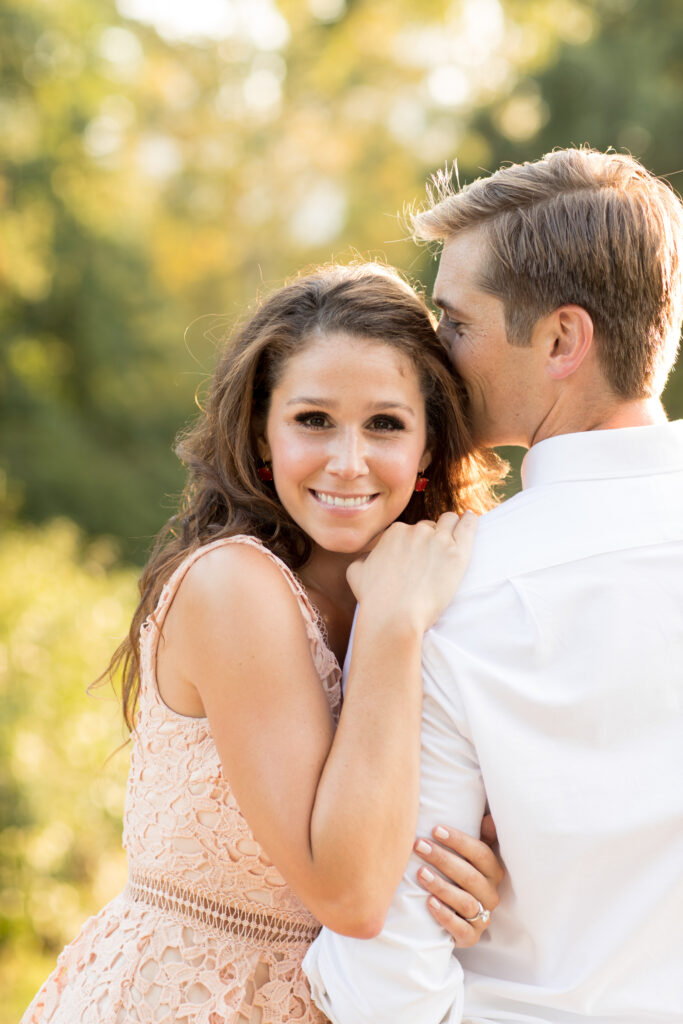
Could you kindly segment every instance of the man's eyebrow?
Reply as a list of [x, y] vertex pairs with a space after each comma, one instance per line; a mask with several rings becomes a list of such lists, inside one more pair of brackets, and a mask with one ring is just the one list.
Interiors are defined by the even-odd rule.
[[455, 319], [460, 318], [462, 314], [444, 298], [433, 296], [432, 299], [433, 304], [441, 310], [454, 316]]

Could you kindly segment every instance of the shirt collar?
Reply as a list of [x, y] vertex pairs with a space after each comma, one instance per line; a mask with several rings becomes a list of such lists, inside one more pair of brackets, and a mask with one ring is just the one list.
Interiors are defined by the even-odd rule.
[[523, 488], [561, 482], [653, 474], [683, 469], [683, 419], [655, 425], [589, 431], [555, 436], [539, 442], [528, 451], [523, 460], [521, 471]]

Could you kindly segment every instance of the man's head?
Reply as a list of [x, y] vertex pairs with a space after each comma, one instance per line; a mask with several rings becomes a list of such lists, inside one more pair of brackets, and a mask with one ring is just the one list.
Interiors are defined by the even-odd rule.
[[[496, 429], [485, 431], [487, 443], [525, 443], [509, 421], [515, 410], [503, 406], [537, 402], [536, 414], [544, 416], [545, 393], [549, 364], [557, 383], [580, 372], [599, 376], [616, 401], [631, 402], [659, 395], [676, 357], [683, 314], [683, 206], [673, 190], [629, 156], [583, 149], [557, 150], [537, 162], [505, 167], [456, 191], [444, 173], [435, 177], [431, 206], [413, 217], [416, 238], [445, 241], [434, 297], [444, 310], [441, 331], [468, 386], [471, 400], [488, 404], [487, 418]], [[470, 316], [479, 303], [472, 332], [459, 314]], [[565, 357], [548, 364], [549, 352]], [[488, 323], [480, 323], [482, 309]]]

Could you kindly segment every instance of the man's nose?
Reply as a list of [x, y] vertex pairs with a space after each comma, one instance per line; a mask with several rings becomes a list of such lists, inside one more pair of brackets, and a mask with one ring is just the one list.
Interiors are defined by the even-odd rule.
[[367, 474], [368, 470], [366, 455], [365, 444], [361, 434], [354, 430], [348, 430], [339, 434], [332, 443], [330, 448], [327, 468], [329, 472], [343, 479], [353, 479], [359, 476]]

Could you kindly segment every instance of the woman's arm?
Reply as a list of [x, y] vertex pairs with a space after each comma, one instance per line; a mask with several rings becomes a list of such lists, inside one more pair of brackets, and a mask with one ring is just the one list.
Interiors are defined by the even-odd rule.
[[457, 517], [443, 517], [437, 529], [431, 523], [412, 528], [396, 524], [350, 577], [360, 603], [350, 678], [337, 734], [313, 662], [301, 610], [284, 576], [259, 550], [234, 544], [210, 552], [189, 570], [171, 607], [164, 631], [167, 643], [164, 662], [199, 692], [226, 774], [248, 823], [281, 873], [315, 915], [334, 930], [364, 938], [377, 933], [411, 850], [417, 813], [421, 695], [420, 658], [422, 635], [449, 601], [466, 567], [474, 527], [467, 516], [452, 534]]
[[[410, 862], [390, 906], [381, 935], [366, 942], [356, 942], [324, 928], [311, 947], [303, 963], [315, 1002], [334, 1024], [461, 1024], [464, 998], [463, 971], [454, 951], [451, 936], [434, 914], [428, 913], [424, 890], [418, 883], [418, 873], [424, 863], [413, 857]], [[437, 642], [433, 631], [426, 640], [423, 661], [425, 692], [422, 720], [422, 750], [419, 836], [428, 836], [434, 822], [457, 821], [464, 833], [477, 834], [487, 802], [475, 749], [461, 728], [463, 721], [457, 686], [458, 656], [452, 657], [450, 649]]]

